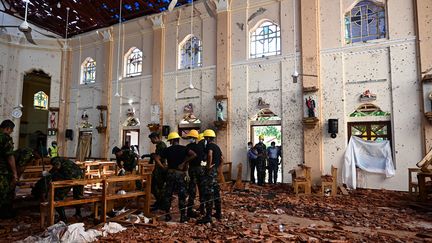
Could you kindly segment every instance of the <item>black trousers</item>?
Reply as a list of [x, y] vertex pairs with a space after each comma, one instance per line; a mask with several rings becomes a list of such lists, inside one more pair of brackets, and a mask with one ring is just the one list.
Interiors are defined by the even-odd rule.
[[250, 181], [251, 183], [255, 183], [255, 172], [257, 163], [256, 159], [251, 159], [249, 160], [251, 169], [250, 176]]

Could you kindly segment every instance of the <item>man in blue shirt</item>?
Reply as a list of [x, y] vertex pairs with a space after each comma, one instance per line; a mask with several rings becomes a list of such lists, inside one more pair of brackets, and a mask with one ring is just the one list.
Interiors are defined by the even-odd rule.
[[279, 154], [279, 148], [275, 146], [275, 142], [271, 142], [271, 146], [267, 148], [268, 163], [269, 179], [268, 183], [270, 184], [272, 183], [276, 184], [278, 175]]
[[256, 162], [257, 164], [256, 159], [258, 158], [256, 149], [253, 146], [252, 142], [248, 142], [248, 148], [247, 157], [250, 165], [251, 171], [250, 176], [250, 180], [252, 184], [255, 184], [255, 176]]

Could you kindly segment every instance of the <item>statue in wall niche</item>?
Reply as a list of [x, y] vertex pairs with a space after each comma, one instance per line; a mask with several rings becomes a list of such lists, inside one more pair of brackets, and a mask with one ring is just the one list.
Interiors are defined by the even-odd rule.
[[315, 110], [316, 104], [314, 100], [309, 96], [309, 98], [305, 98], [307, 109], [308, 107], [308, 117], [315, 117]]
[[217, 121], [225, 121], [224, 116], [224, 108], [223, 101], [217, 101], [216, 110], [217, 117]]
[[49, 120], [50, 118], [50, 128], [54, 129], [55, 127], [56, 129], [56, 116], [55, 112], [51, 112], [50, 116]]
[[100, 112], [99, 123], [99, 127], [104, 127], [104, 119], [102, 109]]
[[86, 110], [83, 110], [82, 117], [81, 115], [82, 120], [87, 121], [88, 121], [89, 116], [88, 115]]

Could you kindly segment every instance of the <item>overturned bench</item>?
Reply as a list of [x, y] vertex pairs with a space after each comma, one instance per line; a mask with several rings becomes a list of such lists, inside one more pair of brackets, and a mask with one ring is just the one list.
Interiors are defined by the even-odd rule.
[[[40, 203], [41, 215], [41, 228], [45, 227], [45, 218], [48, 217], [49, 225], [53, 225], [55, 216], [55, 208], [58, 207], [70, 206], [86, 204], [94, 204], [94, 215], [97, 219], [99, 206], [101, 206], [102, 212], [100, 216], [100, 221], [106, 222], [107, 218], [107, 208], [108, 202], [123, 199], [135, 198], [139, 208], [138, 202], [139, 198], [144, 198], [144, 203], [140, 208], [143, 210], [144, 214], [150, 216], [151, 183], [151, 174], [149, 173], [136, 175], [115, 176], [107, 178], [85, 179], [71, 180], [57, 181], [51, 182], [48, 195], [48, 201]], [[98, 193], [96, 192], [93, 193], [80, 199], [73, 199], [69, 197], [63, 200], [55, 201], [55, 190], [59, 188], [90, 185], [100, 183], [102, 186], [102, 191]], [[117, 183], [121, 182], [138, 181], [142, 181], [142, 190], [136, 190], [128, 192], [125, 194], [116, 194], [115, 190], [123, 188], [117, 188]]]

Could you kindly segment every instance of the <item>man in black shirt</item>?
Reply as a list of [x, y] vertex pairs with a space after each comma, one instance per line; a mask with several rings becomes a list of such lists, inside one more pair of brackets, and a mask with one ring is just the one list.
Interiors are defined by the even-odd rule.
[[196, 158], [192, 160], [189, 164], [189, 168], [188, 172], [189, 176], [188, 193], [188, 202], [187, 207], [188, 205], [187, 216], [190, 218], [195, 218], [198, 216], [193, 210], [194, 202], [196, 195], [196, 190], [197, 186], [200, 193], [200, 206], [203, 202], [202, 191], [202, 186], [201, 179], [203, 175], [203, 171], [201, 165], [202, 160], [203, 162], [204, 148], [203, 143], [196, 143], [199, 136], [198, 131], [192, 129], [186, 136], [190, 143], [186, 147], [196, 153]]
[[256, 163], [257, 168], [258, 184], [259, 186], [263, 186], [264, 184], [265, 175], [266, 171], [266, 164], [267, 156], [266, 145], [262, 142], [264, 142], [264, 135], [259, 135], [259, 143], [256, 144], [255, 147], [254, 147], [257, 152], [257, 156]]
[[159, 132], [152, 132], [149, 136], [152, 143], [156, 145], [155, 153], [151, 154], [151, 161], [153, 160], [155, 162], [155, 166], [152, 172], [152, 176], [151, 191], [155, 197], [156, 201], [152, 207], [152, 211], [163, 207], [164, 194], [167, 172], [167, 167], [165, 159], [162, 159], [161, 156], [163, 152], [166, 148], [166, 144], [162, 141]]
[[207, 161], [203, 179], [204, 188], [203, 193], [205, 203], [206, 211], [206, 215], [201, 219], [196, 222], [199, 223], [207, 223], [212, 222], [212, 217], [213, 201], [215, 208], [216, 212], [215, 216], [219, 221], [222, 216], [221, 212], [221, 208], [220, 187], [217, 180], [218, 171], [219, 171], [223, 163], [223, 159], [222, 152], [218, 145], [214, 142], [216, 135], [214, 131], [210, 129], [204, 130], [204, 136], [207, 142], [206, 149], [205, 149], [207, 156]]
[[179, 141], [180, 137], [177, 132], [171, 132], [168, 136], [168, 141], [170, 142], [171, 146], [165, 149], [162, 153], [161, 157], [167, 160], [168, 170], [166, 186], [165, 197], [166, 202], [165, 209], [166, 213], [165, 220], [170, 221], [172, 216], [169, 214], [171, 205], [173, 192], [177, 191], [178, 194], [179, 208], [181, 215], [180, 223], [187, 222], [188, 219], [186, 215], [186, 199], [187, 195], [186, 188], [186, 174], [188, 163], [196, 157], [196, 153], [182, 145], [179, 145]]

